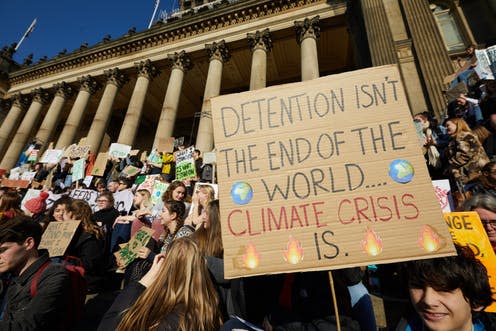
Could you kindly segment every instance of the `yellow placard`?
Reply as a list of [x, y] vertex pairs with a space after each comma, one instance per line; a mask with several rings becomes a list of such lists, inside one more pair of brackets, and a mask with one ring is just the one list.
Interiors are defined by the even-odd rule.
[[220, 96], [210, 100], [211, 104], [217, 160], [221, 212], [225, 275], [229, 278], [262, 274], [312, 270], [320, 270], [452, 255], [455, 251], [434, 191], [419, 144], [397, 67], [389, 65], [324, 77], [309, 81], [271, 87], [255, 91]]
[[[496, 294], [496, 254], [495, 254], [491, 244], [477, 212], [453, 212], [443, 214], [454, 242], [460, 245], [469, 247], [473, 250], [476, 257], [483, 263], [487, 270], [492, 291]], [[496, 312], [496, 303], [493, 303], [491, 306], [487, 307], [485, 311], [492, 312]]]

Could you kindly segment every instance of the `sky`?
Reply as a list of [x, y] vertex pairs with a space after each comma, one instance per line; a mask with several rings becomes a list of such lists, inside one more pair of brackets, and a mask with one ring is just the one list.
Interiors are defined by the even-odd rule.
[[[102, 38], [108, 34], [114, 39], [122, 36], [132, 27], [136, 27], [136, 31], [139, 32], [147, 29], [154, 10], [155, 0], [84, 0], [80, 1], [68, 0], [0, 0], [0, 48], [19, 41], [32, 22], [36, 17], [37, 23], [33, 31], [23, 42], [13, 57], [15, 61], [22, 63], [27, 56], [32, 53], [34, 62], [45, 55], [52, 58], [65, 48], [69, 53], [78, 48], [85, 42], [90, 46], [100, 42]], [[178, 0], [161, 0], [155, 18], [158, 19], [160, 12], [165, 9], [168, 13], [178, 6]]]

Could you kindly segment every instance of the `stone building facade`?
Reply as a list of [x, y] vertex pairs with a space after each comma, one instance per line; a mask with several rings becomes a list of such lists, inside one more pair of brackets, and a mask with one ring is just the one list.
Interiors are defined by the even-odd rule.
[[179, 12], [141, 32], [130, 29], [124, 36], [114, 39], [107, 37], [94, 46], [83, 45], [72, 52], [64, 51], [52, 59], [42, 59], [36, 63], [27, 58], [23, 64], [13, 62], [10, 48], [5, 46], [0, 55], [0, 168], [12, 168], [27, 142], [36, 141], [46, 148], [51, 141], [54, 147], [63, 148], [85, 137], [93, 152], [98, 152], [103, 141], [119, 142], [148, 151], [162, 139], [172, 136], [184, 136], [186, 143], [195, 144], [202, 152], [214, 148], [210, 99], [218, 95], [257, 89], [292, 82], [309, 80], [321, 76], [373, 66], [395, 63], [399, 66], [412, 112], [429, 111], [440, 117], [445, 107], [443, 78], [456, 70], [456, 59], [462, 55], [466, 44], [476, 44], [483, 47], [496, 43], [496, 27], [493, 18], [496, 12], [496, 0], [457, 1], [399, 0], [214, 0], [181, 0]]

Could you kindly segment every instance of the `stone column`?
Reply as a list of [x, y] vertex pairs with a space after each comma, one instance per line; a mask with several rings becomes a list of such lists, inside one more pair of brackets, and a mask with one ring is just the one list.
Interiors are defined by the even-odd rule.
[[183, 82], [184, 74], [192, 67], [191, 60], [187, 53], [184, 51], [172, 54], [168, 54], [168, 58], [172, 64], [172, 68], [167, 89], [162, 108], [160, 117], [152, 147], [157, 147], [160, 139], [171, 137], [173, 135], [174, 127], [178, 109], [179, 100]]
[[138, 72], [138, 76], [128, 108], [117, 142], [122, 144], [133, 145], [141, 119], [143, 107], [149, 84], [159, 73], [158, 69], [152, 64], [150, 60], [146, 60], [135, 64]]
[[22, 95], [19, 93], [12, 96], [12, 105], [6, 117], [2, 123], [0, 127], [0, 152], [4, 150], [7, 142], [14, 131], [17, 127], [21, 118], [22, 113], [23, 113], [27, 106], [27, 97]]
[[51, 104], [35, 137], [36, 141], [42, 144], [42, 149], [39, 153], [41, 154], [50, 141], [52, 137], [53, 132], [56, 128], [60, 119], [60, 114], [63, 107], [67, 99], [72, 96], [74, 91], [69, 85], [64, 82], [53, 85], [56, 90], [55, 96]]
[[267, 52], [271, 50], [272, 46], [272, 43], [269, 29], [266, 29], [261, 32], [257, 31], [254, 33], [248, 33], [247, 36], [248, 41], [253, 54], [252, 55], [251, 75], [250, 80], [250, 90], [254, 90], [264, 88], [266, 87], [266, 79], [267, 57]]
[[34, 90], [33, 91], [33, 100], [16, 133], [0, 164], [0, 168], [5, 169], [10, 169], [15, 166], [20, 154], [23, 150], [36, 123], [37, 122], [43, 106], [48, 102], [49, 96], [45, 90], [39, 88]]
[[202, 107], [196, 143], [196, 148], [203, 152], [207, 152], [212, 150], [214, 145], [213, 128], [210, 99], [220, 94], [221, 81], [222, 75], [223, 63], [227, 61], [230, 57], [229, 51], [224, 40], [223, 40], [218, 43], [207, 44], [206, 49], [210, 60]]
[[296, 31], [297, 41], [300, 45], [301, 49], [301, 63], [302, 81], [314, 79], [319, 77], [319, 71], [317, 47], [316, 42], [320, 35], [319, 16], [317, 16], [310, 19], [305, 17], [304, 21], [294, 21]]
[[78, 80], [81, 85], [78, 94], [58, 140], [55, 149], [62, 149], [73, 143], [77, 131], [80, 125], [82, 117], [86, 109], [90, 96], [98, 90], [99, 84], [89, 75], [78, 78]]
[[443, 112], [446, 102], [442, 92], [445, 87], [443, 82], [444, 78], [454, 72], [454, 68], [444, 44], [443, 40], [429, 6], [429, 2], [425, 0], [401, 0], [404, 15], [413, 41], [413, 45], [420, 69], [430, 103], [434, 112], [439, 119]]
[[119, 88], [121, 88], [128, 80], [127, 76], [121, 72], [118, 68], [113, 68], [115, 69], [107, 70], [104, 72], [107, 77], [107, 81], [104, 92], [97, 109], [92, 123], [87, 135], [86, 144], [90, 146], [91, 152], [96, 154], [99, 148], [106, 131], [111, 113], [114, 100]]

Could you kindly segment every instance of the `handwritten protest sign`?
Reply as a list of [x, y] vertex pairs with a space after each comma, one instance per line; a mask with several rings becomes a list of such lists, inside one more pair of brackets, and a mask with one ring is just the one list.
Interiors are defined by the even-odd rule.
[[135, 176], [141, 172], [141, 169], [137, 167], [131, 165], [127, 165], [122, 171], [121, 174], [127, 177], [131, 177]]
[[[225, 275], [229, 278], [261, 274], [311, 270], [321, 270], [451, 255], [455, 252], [420, 149], [397, 67], [390, 65], [329, 76], [299, 83], [276, 86], [260, 90], [216, 97], [211, 100], [219, 180]], [[435, 238], [434, 245], [425, 245], [426, 227], [430, 236]]]
[[36, 162], [36, 161], [38, 157], [39, 149], [33, 149], [29, 154], [28, 158], [28, 162]]
[[125, 267], [135, 259], [140, 248], [145, 247], [155, 231], [155, 230], [145, 227], [141, 227], [134, 235], [124, 247], [118, 251], [114, 253], [115, 256], [118, 261], [118, 265]]
[[87, 202], [94, 212], [96, 205], [96, 200], [98, 196], [98, 192], [93, 190], [87, 189], [75, 189], [70, 192], [69, 196], [74, 199], [83, 200]]
[[114, 201], [114, 205], [116, 209], [120, 212], [124, 212], [123, 211], [127, 214], [130, 210], [132, 206], [134, 197], [134, 195], [131, 189], [125, 189], [125, 190], [113, 193]]
[[174, 149], [174, 141], [175, 141], [174, 137], [170, 137], [166, 138], [160, 138], [158, 141], [157, 151], [163, 152], [172, 153]]
[[65, 221], [63, 222], [50, 222], [41, 239], [39, 246], [40, 248], [47, 249], [50, 257], [63, 256], [69, 245], [79, 225], [80, 221]]
[[92, 170], [91, 175], [96, 176], [103, 176], [104, 174], [108, 158], [108, 153], [99, 153], [96, 159]]
[[174, 147], [177, 148], [184, 145], [184, 136], [183, 136], [176, 138], [174, 141]]
[[153, 192], [153, 188], [155, 184], [155, 180], [161, 175], [147, 175], [144, 180], [145, 181], [141, 182], [137, 188], [137, 190], [141, 190], [144, 189], [149, 191], [151, 195]]
[[28, 172], [23, 172], [20, 177], [21, 180], [26, 180], [30, 182], [31, 182], [36, 175], [36, 172], [32, 171], [26, 171]]
[[126, 158], [129, 153], [131, 150], [131, 146], [123, 144], [115, 143], [111, 143], [110, 147], [108, 152], [110, 157], [119, 158]]
[[40, 163], [45, 163], [54, 164], [58, 163], [63, 156], [64, 155], [64, 151], [63, 150], [53, 149], [49, 149], [44, 152], [44, 153], [41, 159], [40, 158]]
[[84, 178], [85, 176], [85, 159], [79, 159], [73, 163], [72, 172], [72, 182], [77, 181]]
[[438, 202], [443, 212], [449, 212], [454, 211], [455, 207], [451, 191], [451, 188], [448, 179], [443, 179], [441, 180], [433, 180], [432, 182]]
[[176, 180], [183, 180], [192, 178], [197, 176], [196, 171], [194, 157], [193, 159], [194, 146], [185, 149], [174, 153], [176, 162]]
[[[443, 215], [449, 228], [450, 233], [454, 242], [463, 246], [467, 246], [471, 248], [476, 256], [487, 269], [491, 287], [494, 293], [496, 290], [496, 256], [477, 212], [450, 212]], [[484, 310], [486, 311], [491, 312], [496, 312], [496, 302]]]
[[212, 164], [216, 163], [216, 153], [214, 152], [206, 152], [204, 153], [203, 154], [203, 164]]
[[66, 148], [63, 155], [69, 158], [86, 158], [90, 150], [90, 146], [82, 146], [74, 144], [73, 144]]
[[169, 185], [170, 184], [166, 183], [156, 180], [154, 183], [153, 190], [151, 196], [151, 200], [154, 205], [161, 201], [161, 198], [163, 194], [167, 189]]
[[49, 196], [46, 201], [47, 205], [47, 210], [53, 207], [54, 202], [60, 199], [63, 195], [64, 194], [55, 194], [51, 191], [48, 191]]

